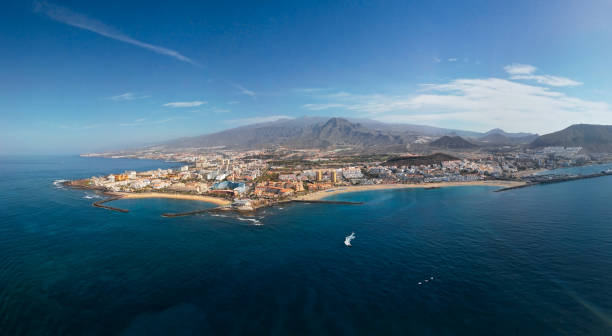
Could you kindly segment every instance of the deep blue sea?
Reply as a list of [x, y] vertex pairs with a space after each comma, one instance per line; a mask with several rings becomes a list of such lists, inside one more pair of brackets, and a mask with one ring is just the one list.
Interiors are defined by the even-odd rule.
[[[69, 157], [1, 157], [0, 168], [0, 335], [439, 335], [612, 335], [612, 176], [493, 193], [493, 187], [460, 187], [366, 192], [338, 195], [332, 199], [362, 201], [363, 205], [298, 204], [267, 209], [254, 217], [201, 215], [177, 218], [161, 218], [160, 213], [207, 207], [205, 203], [175, 200], [120, 200], [115, 205], [132, 210], [127, 214], [91, 207], [97, 195], [89, 191], [64, 189], [53, 184], [54, 180], [80, 178], [132, 169], [142, 170], [174, 165], [156, 161]], [[342, 242], [352, 231], [356, 236], [349, 249]]]

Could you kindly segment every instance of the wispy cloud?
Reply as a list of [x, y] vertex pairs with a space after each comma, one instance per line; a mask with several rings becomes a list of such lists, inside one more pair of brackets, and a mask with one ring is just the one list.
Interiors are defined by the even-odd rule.
[[137, 119], [131, 122], [124, 123], [120, 123], [119, 126], [124, 127], [129, 127], [140, 126], [145, 125], [146, 118], [139, 118], [141, 119]]
[[514, 63], [515, 64], [507, 65], [503, 68], [508, 74], [513, 75], [529, 75], [534, 73], [537, 69], [536, 67], [531, 65]]
[[169, 117], [171, 118], [160, 119], [162, 120], [158, 120], [151, 122], [154, 124], [161, 124], [177, 120], [181, 120], [190, 119], [189, 117]]
[[599, 123], [612, 124], [612, 108], [605, 102], [590, 101], [570, 96], [543, 86], [525, 84], [505, 79], [493, 78], [481, 79], [457, 79], [446, 83], [425, 85], [417, 92], [398, 95], [378, 94], [355, 94], [344, 92], [333, 95], [319, 95], [312, 98], [324, 102], [313, 104], [305, 104], [304, 108], [318, 110], [336, 108], [342, 109], [351, 114], [391, 122], [424, 123], [446, 127], [458, 123], [471, 125], [480, 130], [501, 127], [513, 131], [547, 132], [559, 130], [573, 123]]
[[102, 125], [98, 124], [88, 124], [84, 125], [72, 124], [63, 124], [58, 126], [62, 129], [73, 130], [87, 130], [100, 127]]
[[260, 123], [269, 122], [275, 121], [283, 119], [292, 119], [294, 118], [284, 115], [273, 115], [271, 116], [255, 117], [235, 119], [225, 120], [224, 123], [235, 125], [244, 125]]
[[346, 106], [345, 104], [333, 103], [326, 103], [320, 104], [308, 103], [310, 104], [306, 104], [302, 105], [302, 108], [314, 111], [326, 110], [327, 109], [344, 107]]
[[238, 104], [241, 102], [237, 101], [230, 101], [226, 103], [229, 105], [233, 105]]
[[255, 92], [247, 89], [243, 86], [239, 84], [234, 84], [234, 88], [235, 86], [242, 94], [247, 95], [253, 98], [254, 98], [258, 95]]
[[205, 101], [191, 101], [189, 102], [171, 102], [164, 104], [163, 105], [163, 106], [175, 108], [194, 107], [200, 106], [208, 103]]
[[189, 119], [189, 117], [182, 116], [178, 116], [176, 117], [171, 117], [158, 120], [151, 120], [149, 121], [145, 118], [143, 118], [137, 119], [131, 122], [121, 123], [120, 122], [119, 126], [124, 127], [134, 127], [151, 125], [158, 124], [163, 124], [171, 121]]
[[329, 90], [324, 88], [310, 87], [312, 88], [307, 87], [305, 88], [296, 88], [292, 89], [293, 92], [300, 93], [313, 93], [326, 91]]
[[509, 78], [516, 80], [532, 80], [538, 83], [546, 85], [558, 87], [569, 86], [576, 86], [584, 84], [582, 83], [568, 78], [548, 75], [514, 75]]
[[582, 85], [583, 83], [564, 77], [555, 76], [549, 75], [538, 75], [534, 74], [537, 69], [535, 66], [524, 64], [515, 64], [504, 66], [504, 70], [509, 74], [511, 79], [516, 80], [531, 80], [544, 85], [560, 87], [565, 86], [575, 86]]
[[114, 101], [125, 101], [141, 99], [149, 98], [151, 96], [145, 95], [139, 95], [129, 92], [118, 95], [109, 97], [107, 98]]
[[64, 7], [59, 6], [46, 2], [34, 1], [34, 12], [41, 13], [54, 20], [71, 26], [90, 31], [109, 38], [134, 45], [142, 48], [147, 49], [162, 55], [168, 56], [187, 63], [200, 67], [200, 64], [174, 50], [140, 41], [120, 32], [109, 26], [97, 20], [93, 19]]
[[441, 59], [437, 57], [434, 57], [433, 59], [434, 63], [440, 63], [441, 61]]
[[458, 58], [448, 58], [448, 60], [447, 58], [448, 62], [454, 62], [458, 61]]

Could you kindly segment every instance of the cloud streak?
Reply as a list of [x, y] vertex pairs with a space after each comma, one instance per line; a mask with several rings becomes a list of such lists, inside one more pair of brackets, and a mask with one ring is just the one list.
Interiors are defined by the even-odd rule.
[[93, 19], [64, 7], [45, 2], [40, 2], [36, 1], [34, 4], [34, 11], [45, 15], [53, 20], [75, 27], [93, 32], [102, 36], [140, 47], [162, 55], [168, 56], [178, 60], [184, 62], [200, 67], [200, 64], [174, 50], [140, 41], [122, 33], [107, 25], [97, 20]]
[[151, 96], [145, 95], [139, 95], [129, 92], [126, 93], [114, 96], [108, 97], [108, 99], [115, 101], [126, 101], [142, 99], [148, 98]]
[[575, 86], [582, 85], [583, 83], [564, 77], [555, 76], [549, 75], [538, 75], [534, 74], [537, 69], [535, 66], [524, 64], [515, 64], [504, 66], [504, 70], [510, 75], [510, 79], [517, 80], [531, 80], [541, 84], [558, 87], [569, 86]]
[[515, 64], [507, 65], [503, 68], [508, 74], [513, 75], [528, 75], [533, 74], [536, 70], [537, 68], [531, 65], [514, 63]]
[[241, 85], [237, 84], [234, 84], [234, 85], [242, 94], [247, 95], [253, 98], [254, 98], [258, 95], [255, 92], [247, 89]]
[[273, 116], [256, 117], [236, 119], [225, 120], [224, 122], [228, 124], [237, 125], [244, 125], [262, 123], [275, 121], [283, 119], [292, 119], [294, 118], [284, 115], [271, 115]]
[[164, 104], [163, 105], [163, 106], [175, 108], [195, 107], [207, 104], [207, 102], [203, 101], [193, 101], [189, 102], [171, 102]]
[[148, 122], [146, 118], [143, 118], [137, 119], [131, 122], [121, 123], [120, 122], [119, 126], [124, 127], [134, 127], [151, 125], [158, 124], [162, 124], [173, 121], [178, 120], [190, 119], [189, 117], [185, 117], [179, 116], [177, 117], [173, 117], [157, 120], [149, 121]]

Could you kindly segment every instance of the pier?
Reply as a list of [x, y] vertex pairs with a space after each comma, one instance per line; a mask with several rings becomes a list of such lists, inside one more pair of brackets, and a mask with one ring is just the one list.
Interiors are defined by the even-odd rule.
[[523, 185], [508, 187], [496, 190], [494, 192], [499, 192], [528, 187], [536, 185], [558, 183], [584, 179], [595, 178], [605, 176], [612, 176], [612, 171], [603, 171], [599, 173], [584, 175], [560, 176], [554, 177], [550, 175], [544, 175], [537, 177], [533, 178]]

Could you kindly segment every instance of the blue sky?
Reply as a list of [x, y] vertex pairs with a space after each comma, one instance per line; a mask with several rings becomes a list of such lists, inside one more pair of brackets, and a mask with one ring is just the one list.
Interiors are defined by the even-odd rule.
[[483, 131], [497, 126], [509, 131], [552, 132], [578, 122], [612, 124], [612, 33], [612, 2], [544, 1], [402, 1], [370, 2], [350, 1], [206, 2], [196, 1], [167, 3], [110, 1], [101, 2], [67, 1], [5, 1], [0, 16], [0, 122], [0, 153], [74, 153], [132, 146], [183, 136], [207, 133], [238, 125], [283, 117], [318, 116], [343, 116]]

